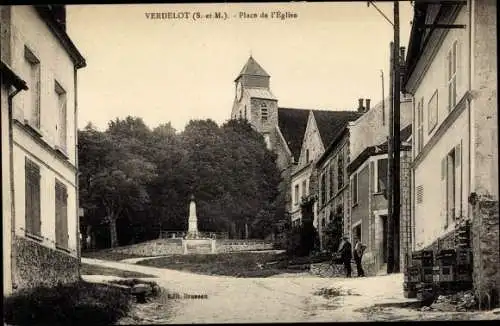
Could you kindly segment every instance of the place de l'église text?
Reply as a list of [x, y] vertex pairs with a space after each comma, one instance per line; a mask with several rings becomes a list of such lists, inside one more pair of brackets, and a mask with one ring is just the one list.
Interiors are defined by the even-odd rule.
[[213, 11], [209, 12], [191, 11], [160, 12], [146, 12], [145, 17], [150, 20], [191, 20], [195, 21], [200, 20], [226, 20], [230, 19], [247, 20], [267, 19], [280, 20], [296, 19], [299, 17], [297, 13], [293, 12], [276, 10], [278, 11], [252, 12], [241, 11], [237, 13], [232, 13], [230, 14], [224, 11]]

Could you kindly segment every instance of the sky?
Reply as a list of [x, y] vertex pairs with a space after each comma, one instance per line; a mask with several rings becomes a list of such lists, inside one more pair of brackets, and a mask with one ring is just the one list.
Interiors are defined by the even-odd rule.
[[[393, 38], [393, 26], [372, 6], [368, 7], [366, 1], [350, 2], [296, 3], [166, 4], [100, 5], [67, 5], [67, 32], [87, 61], [87, 66], [78, 72], [79, 129], [91, 121], [99, 130], [104, 130], [110, 120], [128, 116], [141, 117], [150, 128], [169, 121], [176, 130], [182, 131], [190, 119], [211, 119], [220, 124], [229, 119], [235, 95], [234, 80], [251, 55], [271, 76], [271, 90], [278, 99], [278, 106], [307, 109], [348, 110], [357, 108], [359, 98], [370, 98], [374, 107], [382, 98], [382, 70], [384, 75], [384, 90], [387, 97], [389, 78], [389, 45]], [[400, 2], [401, 46], [407, 46], [411, 27], [412, 9], [410, 2]], [[389, 19], [393, 19], [393, 2], [375, 2]], [[227, 15], [227, 19], [205, 18], [197, 19], [197, 13], [203, 16], [217, 12]], [[277, 18], [271, 14], [280, 11], [285, 19]]]

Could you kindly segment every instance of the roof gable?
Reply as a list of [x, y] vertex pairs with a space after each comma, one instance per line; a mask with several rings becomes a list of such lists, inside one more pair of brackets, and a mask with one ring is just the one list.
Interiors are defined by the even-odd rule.
[[361, 117], [363, 113], [355, 111], [336, 111], [316, 110], [312, 110], [314, 115], [319, 132], [324, 145], [327, 146], [332, 142], [342, 129], [347, 126], [348, 122], [353, 121]]

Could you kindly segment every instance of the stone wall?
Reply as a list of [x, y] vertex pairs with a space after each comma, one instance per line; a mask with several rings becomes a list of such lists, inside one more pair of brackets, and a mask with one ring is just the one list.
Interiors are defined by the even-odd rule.
[[241, 251], [264, 250], [270, 250], [274, 249], [272, 242], [261, 241], [257, 240], [216, 240], [216, 253], [238, 252]]
[[15, 260], [15, 268], [13, 281], [15, 290], [43, 285], [53, 286], [60, 282], [65, 283], [79, 280], [79, 260], [75, 256], [53, 249], [44, 246], [33, 240], [22, 237], [15, 237], [14, 243], [16, 255]]
[[157, 256], [173, 254], [182, 254], [183, 252], [182, 239], [157, 239], [159, 240], [150, 241], [128, 246], [113, 249], [114, 252], [127, 254], [131, 254], [141, 256]]
[[481, 200], [474, 206], [474, 216], [472, 222], [472, 228], [473, 268], [473, 283], [476, 294], [483, 302], [483, 304], [487, 304], [485, 298], [487, 294], [491, 296], [493, 306], [498, 303], [498, 296], [500, 293], [500, 274], [499, 239], [499, 205], [498, 201]]
[[[184, 254], [183, 239], [159, 239], [129, 246], [112, 249], [113, 251], [119, 253], [130, 254], [147, 257], [150, 256], [158, 256], [176, 254]], [[257, 240], [217, 239], [215, 242], [215, 252], [218, 253], [237, 252], [241, 251], [262, 250], [270, 250], [274, 249], [274, 243], [270, 241]], [[197, 252], [200, 250], [191, 250], [187, 249], [188, 253]], [[210, 252], [211, 250], [206, 251]]]

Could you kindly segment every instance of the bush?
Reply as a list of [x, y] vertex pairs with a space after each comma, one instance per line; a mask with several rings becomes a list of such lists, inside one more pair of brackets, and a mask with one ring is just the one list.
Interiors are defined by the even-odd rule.
[[4, 299], [4, 321], [9, 324], [20, 325], [110, 325], [127, 314], [130, 308], [130, 296], [120, 289], [105, 284], [94, 284], [81, 281], [68, 284], [62, 284], [52, 287], [42, 286], [31, 289], [24, 289]]

